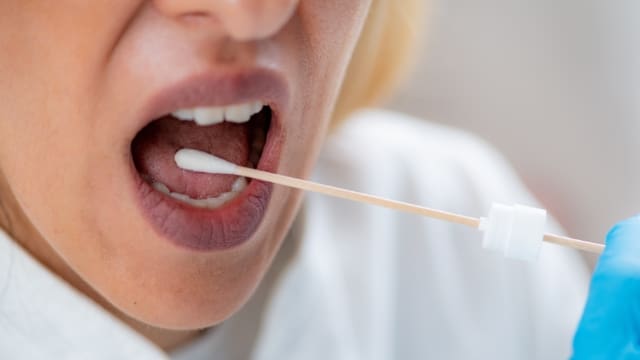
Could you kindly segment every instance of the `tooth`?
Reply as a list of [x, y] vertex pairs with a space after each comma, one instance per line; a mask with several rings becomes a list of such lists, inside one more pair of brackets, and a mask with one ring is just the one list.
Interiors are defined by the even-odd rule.
[[186, 121], [195, 119], [194, 118], [194, 110], [192, 109], [183, 109], [175, 111], [171, 114], [178, 119]]
[[220, 199], [219, 197], [215, 198], [211, 198], [207, 199], [207, 206], [205, 207], [212, 209], [218, 208], [223, 205], [224, 205], [225, 202], [224, 199]]
[[204, 208], [208, 207], [209, 201], [208, 203], [208, 199], [190, 199], [188, 202], [193, 205], [199, 207]]
[[225, 120], [230, 122], [239, 123], [243, 123], [249, 121], [250, 117], [254, 114], [253, 109], [253, 105], [249, 104], [242, 105], [236, 105], [230, 106], [225, 109]]
[[193, 199], [188, 197], [181, 201], [183, 201], [188, 204], [195, 207], [200, 207], [200, 208], [204, 207], [204, 205], [200, 199]]
[[220, 107], [203, 107], [194, 109], [194, 117], [195, 121], [198, 125], [205, 126], [220, 123], [224, 121], [225, 113], [224, 108]]
[[193, 200], [187, 195], [175, 192], [171, 192], [169, 195], [174, 198], [185, 202], [189, 202], [189, 200]]
[[[186, 203], [195, 207], [204, 208], [214, 209], [218, 208], [227, 203], [233, 199], [238, 196], [239, 192], [235, 191], [231, 191], [226, 193], [223, 193], [216, 197], [200, 199], [194, 199], [187, 195], [175, 192], [170, 192], [168, 193], [171, 197], [180, 201]], [[164, 184], [158, 183], [154, 183], [154, 188], [155, 186], [167, 188]]]
[[158, 182], [154, 182], [152, 185], [153, 188], [160, 192], [164, 193], [168, 195], [170, 194], [170, 190], [169, 189], [165, 184]]
[[238, 195], [236, 192], [228, 192], [222, 194], [217, 197], [204, 199], [204, 207], [206, 207], [212, 209], [218, 208], [225, 204], [234, 198]]
[[235, 105], [224, 107], [199, 107], [192, 109], [180, 109], [170, 113], [179, 120], [188, 121], [194, 120], [199, 126], [206, 126], [220, 123], [225, 120], [236, 123], [244, 123], [250, 120], [251, 116], [260, 112], [265, 105], [260, 101], [256, 101], [250, 103]]
[[253, 104], [253, 108], [252, 110], [253, 114], [259, 113], [262, 110], [263, 106], [264, 106], [262, 102], [258, 101]]
[[220, 195], [216, 198], [213, 199], [215, 199], [221, 202], [221, 203], [219, 206], [224, 204], [228, 202], [234, 198], [238, 195], [238, 193], [232, 192], [228, 192]]
[[247, 181], [246, 178], [242, 177], [239, 177], [239, 178], [235, 180], [232, 186], [232, 192], [240, 192], [245, 189], [247, 185]]

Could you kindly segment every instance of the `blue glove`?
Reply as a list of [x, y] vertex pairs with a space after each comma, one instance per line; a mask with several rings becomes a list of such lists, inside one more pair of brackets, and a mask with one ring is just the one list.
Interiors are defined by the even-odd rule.
[[599, 260], [592, 279], [587, 303], [573, 342], [573, 360], [594, 359], [640, 359], [640, 217], [635, 217], [618, 224], [608, 233], [606, 241], [606, 248]]

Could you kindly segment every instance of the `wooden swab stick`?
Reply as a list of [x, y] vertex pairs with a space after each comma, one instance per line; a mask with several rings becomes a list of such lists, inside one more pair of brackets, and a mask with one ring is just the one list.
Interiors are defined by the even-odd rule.
[[543, 240], [549, 242], [583, 251], [592, 253], [597, 254], [601, 254], [604, 250], [605, 246], [602, 244], [586, 241], [564, 236], [547, 233], [544, 236]]
[[[308, 181], [249, 168], [237, 166], [235, 173], [236, 175], [281, 185], [297, 189], [319, 193], [334, 197], [370, 204], [410, 213], [459, 224], [475, 228], [478, 228], [481, 219], [458, 214], [416, 205], [404, 202], [392, 200], [381, 197]], [[603, 251], [604, 245], [563, 236], [547, 233], [543, 239], [548, 242], [557, 244], [588, 252], [599, 254]]]
[[404, 202], [392, 200], [381, 197], [308, 181], [249, 168], [238, 166], [235, 173], [237, 175], [307, 191], [324, 194], [329, 196], [380, 206], [450, 222], [477, 228], [480, 223], [479, 219], [435, 209], [420, 206]]
[[[250, 178], [301, 190], [319, 193], [334, 197], [380, 206], [395, 210], [421, 215], [427, 217], [476, 228], [480, 226], [481, 219], [393, 200], [372, 195], [282, 175], [236, 165], [207, 153], [190, 149], [183, 149], [176, 153], [175, 159], [178, 166], [186, 170], [222, 174], [230, 174]], [[552, 243], [588, 252], [599, 254], [604, 250], [604, 245], [563, 236], [546, 233], [543, 240]]]

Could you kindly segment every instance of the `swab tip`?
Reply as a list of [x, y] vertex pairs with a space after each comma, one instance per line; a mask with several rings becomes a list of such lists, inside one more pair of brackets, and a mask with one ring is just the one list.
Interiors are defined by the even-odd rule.
[[191, 149], [181, 149], [176, 152], [174, 159], [178, 167], [185, 170], [215, 174], [235, 174], [237, 169], [237, 165], [211, 154], [199, 150]]

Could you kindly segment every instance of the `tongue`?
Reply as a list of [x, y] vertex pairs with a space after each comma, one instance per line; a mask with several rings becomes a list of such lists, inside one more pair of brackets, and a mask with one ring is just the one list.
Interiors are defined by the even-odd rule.
[[183, 148], [191, 148], [207, 152], [234, 163], [246, 166], [250, 153], [250, 145], [249, 126], [225, 122], [214, 126], [201, 127], [190, 121], [180, 121], [171, 117], [165, 117], [150, 124], [137, 135], [132, 144], [132, 152], [134, 161], [138, 170], [144, 178], [165, 184], [173, 192], [177, 192], [188, 195], [193, 198], [215, 197], [230, 191], [237, 176], [225, 175], [214, 175], [189, 172], [179, 168], [175, 165], [174, 158], [176, 151]]

